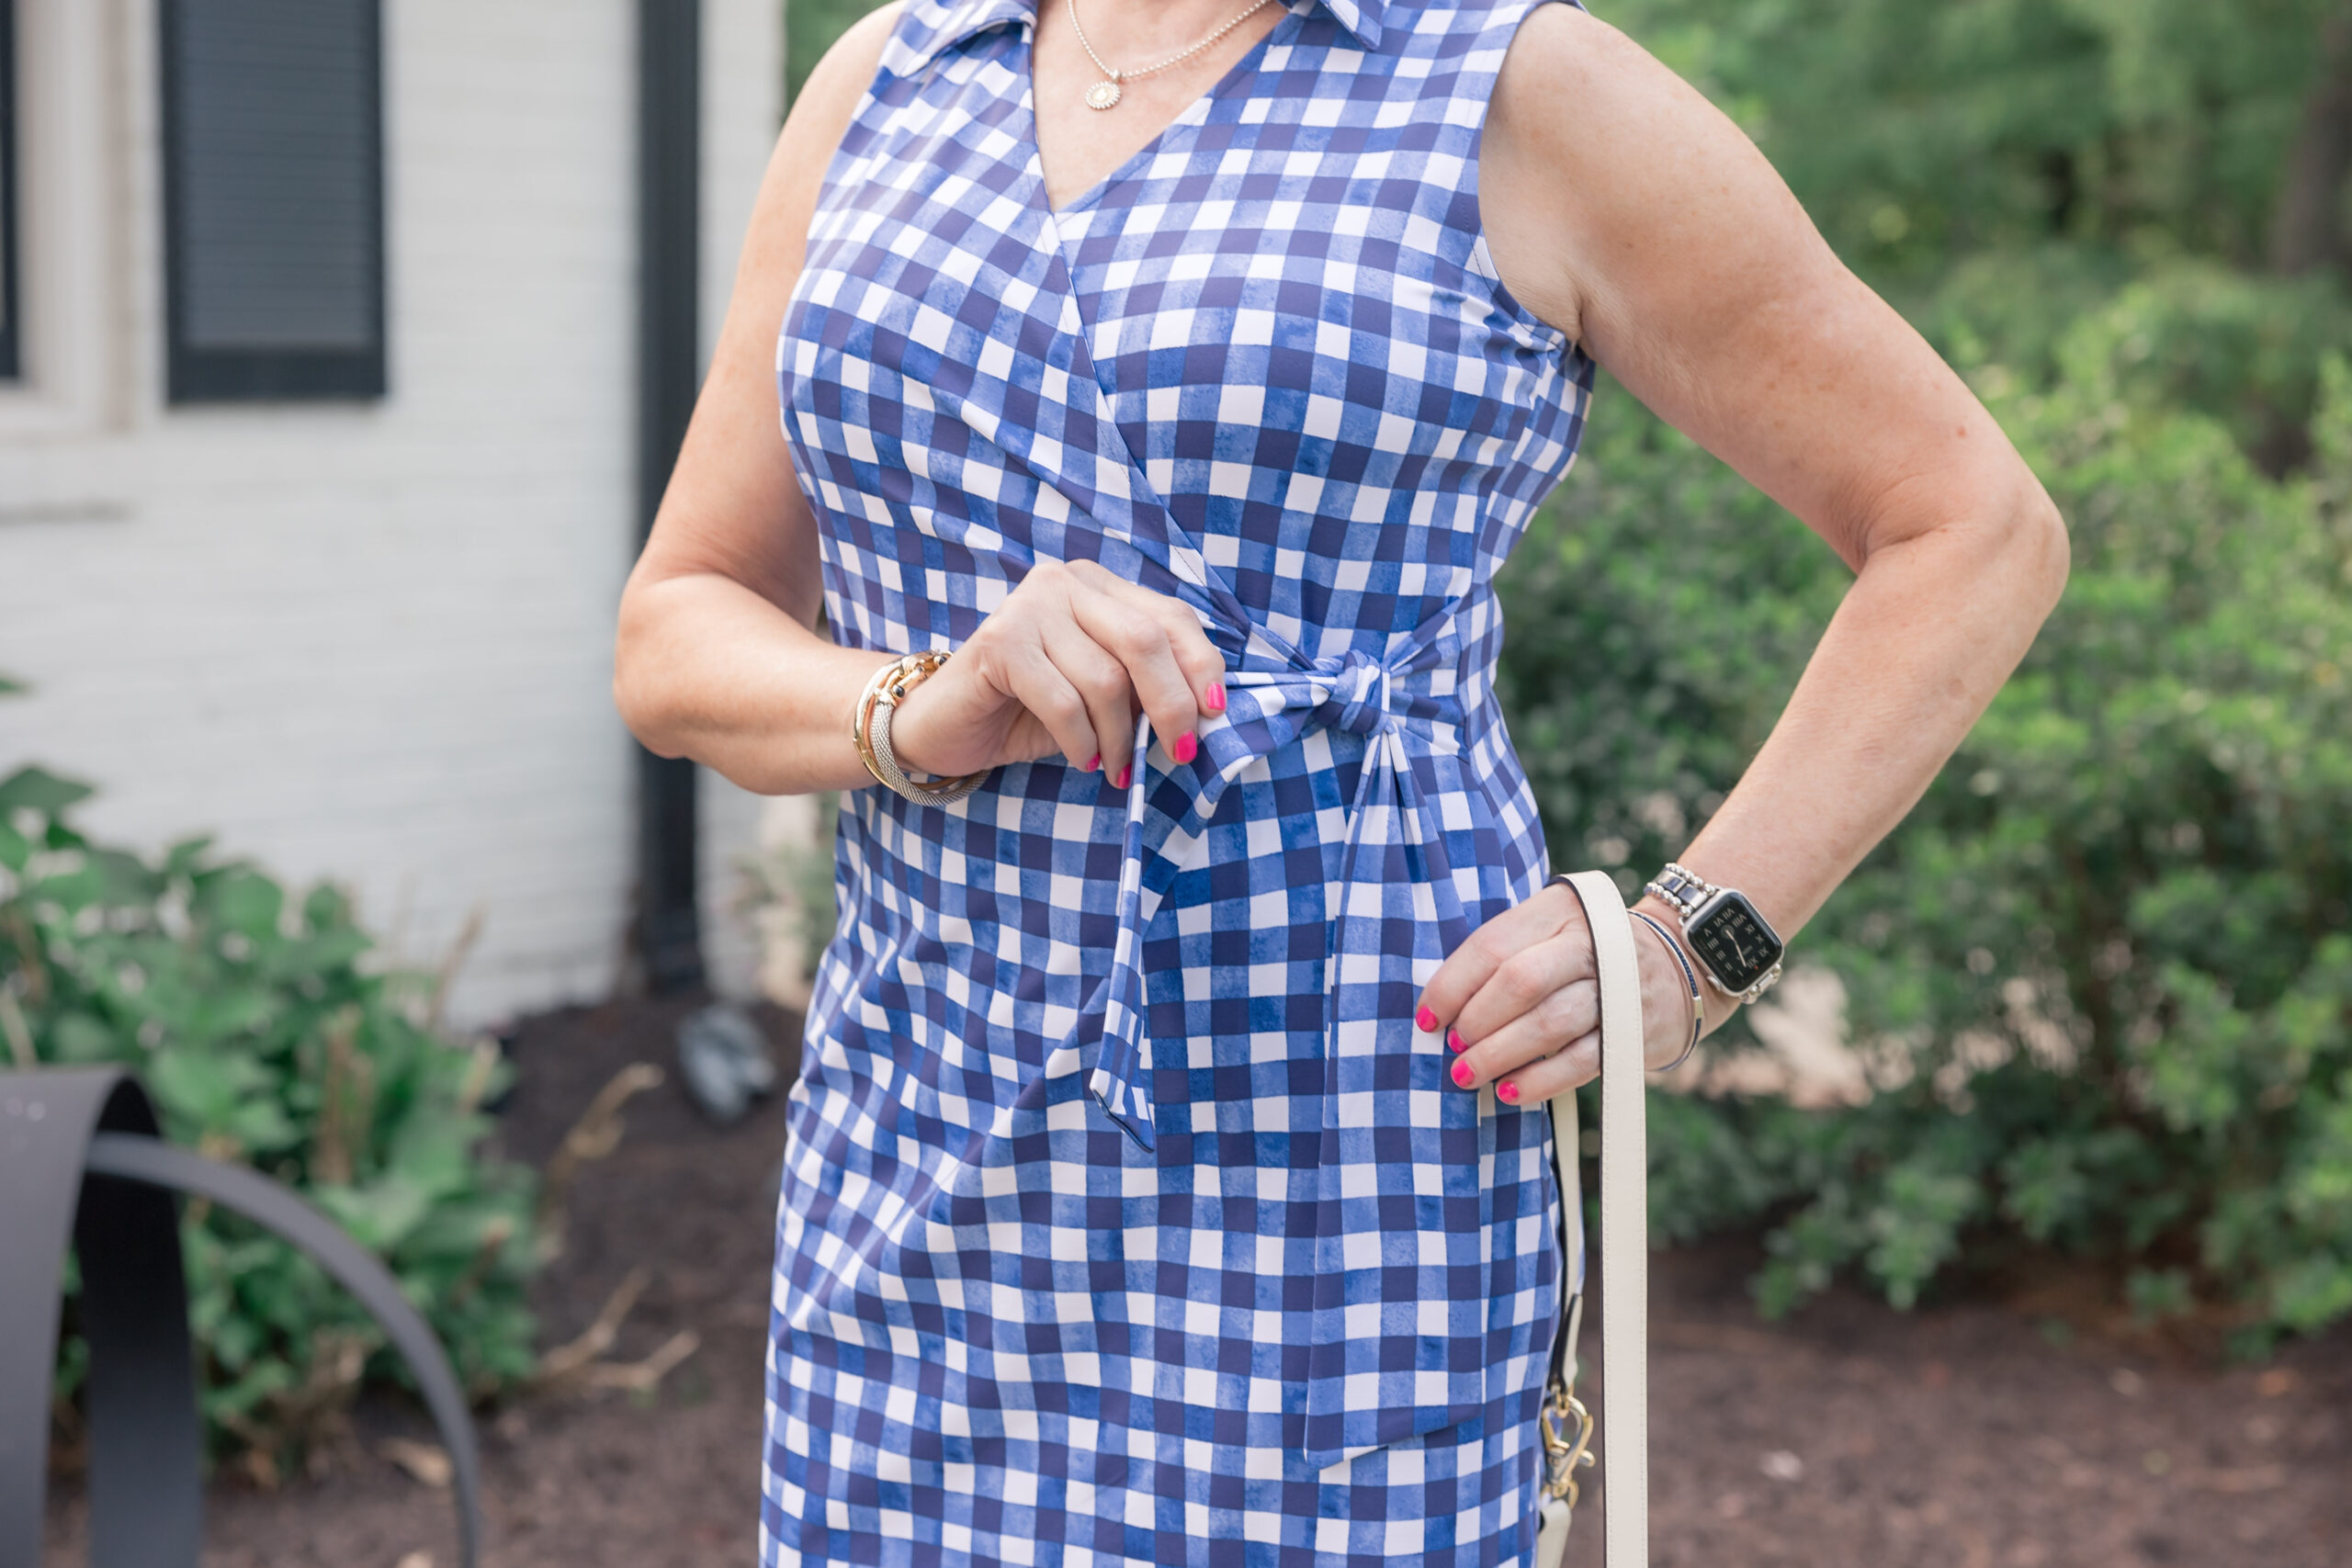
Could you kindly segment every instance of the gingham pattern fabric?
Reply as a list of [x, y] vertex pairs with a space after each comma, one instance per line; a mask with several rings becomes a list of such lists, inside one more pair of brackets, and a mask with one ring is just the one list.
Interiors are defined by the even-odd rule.
[[1230, 703], [1184, 766], [1154, 741], [1124, 795], [1060, 759], [1000, 769], [965, 802], [936, 809], [869, 789], [846, 798], [838, 844], [841, 921], [814, 987], [779, 1214], [763, 1540], [765, 1562], [1506, 1564], [1532, 1549], [1537, 1449], [1532, 1426], [1559, 1295], [1545, 1116], [1451, 1086], [1448, 1052], [1411, 1019], [1419, 988], [1471, 930], [1540, 887], [1546, 867], [1537, 819], [1491, 690], [1501, 630], [1491, 579], [1576, 450], [1592, 367], [1501, 288], [1479, 238], [1475, 153], [1493, 77], [1531, 0], [1448, 7], [1391, 0], [1306, 0], [1144, 153], [1057, 214], [1045, 204], [1028, 97], [1029, 0], [910, 0], [827, 178], [777, 355], [785, 432], [820, 521], [828, 616], [842, 643], [883, 650], [957, 647], [1035, 562], [1088, 558], [1187, 603], [1226, 659]]

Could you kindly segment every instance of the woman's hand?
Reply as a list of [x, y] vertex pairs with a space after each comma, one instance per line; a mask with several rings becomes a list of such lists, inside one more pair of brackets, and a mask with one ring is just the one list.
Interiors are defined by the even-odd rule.
[[1118, 578], [1093, 561], [1039, 561], [940, 671], [910, 694], [890, 723], [893, 750], [912, 770], [951, 776], [1059, 753], [1084, 770], [1101, 768], [1114, 788], [1128, 785], [1138, 705], [1178, 763], [1193, 761], [1200, 716], [1225, 709], [1224, 664], [1193, 611], [1179, 600]]
[[[1490, 1082], [1506, 1104], [1534, 1104], [1590, 1080], [1600, 1073], [1599, 990], [1592, 935], [1581, 901], [1567, 886], [1552, 882], [1531, 898], [1486, 922], [1443, 963], [1422, 994], [1415, 1021], [1424, 1032], [1442, 1032], [1455, 1057], [1451, 1077], [1466, 1091]], [[1690, 997], [1683, 974], [1655, 935], [1631, 919], [1641, 976], [1645, 1063], [1656, 1067], [1672, 1063], [1690, 1042]], [[1728, 1014], [1729, 999], [1711, 994], [1707, 1020], [1712, 1028]]]

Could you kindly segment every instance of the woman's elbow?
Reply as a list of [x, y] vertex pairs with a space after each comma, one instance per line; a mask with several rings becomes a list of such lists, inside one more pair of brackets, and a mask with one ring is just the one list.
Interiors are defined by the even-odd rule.
[[2071, 571], [2071, 537], [2062, 513], [2039, 481], [2028, 475], [2023, 481], [2024, 493], [2014, 512], [2007, 542], [2030, 587], [2029, 601], [2034, 605], [2036, 625], [2046, 619], [2060, 600]]
[[674, 717], [667, 694], [669, 683], [662, 678], [659, 630], [639, 586], [634, 580], [623, 596], [616, 623], [612, 683], [613, 703], [628, 731], [650, 750], [666, 758], [684, 754], [673, 732]]

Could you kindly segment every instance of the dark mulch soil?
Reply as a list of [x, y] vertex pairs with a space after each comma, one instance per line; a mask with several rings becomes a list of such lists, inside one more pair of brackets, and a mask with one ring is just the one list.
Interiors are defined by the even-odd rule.
[[[1652, 1500], [1654, 1558], [1661, 1565], [1917, 1565], [1920, 1568], [2113, 1568], [2174, 1564], [2346, 1568], [2352, 1548], [2352, 1333], [2294, 1348], [2266, 1369], [2235, 1368], [2096, 1323], [2066, 1332], [2044, 1287], [2029, 1317], [2015, 1300], [1971, 1302], [1904, 1315], [1861, 1295], [1837, 1292], [1781, 1325], [1758, 1323], [1742, 1284], [1759, 1259], [1751, 1247], [1726, 1245], [1657, 1257], [1652, 1273]], [[1571, 1543], [1570, 1563], [1600, 1568], [1598, 1529]]]
[[[2049, 1285], [1904, 1315], [1854, 1294], [1835, 1293], [1781, 1326], [1758, 1323], [1741, 1284], [1756, 1259], [1745, 1243], [1662, 1254], [1653, 1270], [1653, 1559], [1664, 1568], [1793, 1564], [1915, 1568], [2124, 1568], [2177, 1564], [2345, 1568], [2352, 1546], [2352, 1333], [2294, 1348], [2267, 1369], [2228, 1369], [2074, 1313], [2075, 1333], [2050, 1332], [2065, 1304]], [[689, 1327], [702, 1345], [649, 1399], [611, 1393], [535, 1397], [484, 1416], [491, 1562], [504, 1568], [642, 1568], [753, 1562], [759, 1479], [763, 1348], [775, 1188], [784, 1139], [778, 1105], [724, 1133], [702, 1124], [673, 1082], [631, 1102], [621, 1148], [578, 1179], [564, 1253], [539, 1288], [548, 1343], [577, 1334], [634, 1266], [652, 1275], [613, 1353], [635, 1359]], [[425, 1435], [414, 1414], [388, 1404], [360, 1410], [355, 1438], [328, 1473], [265, 1493], [224, 1483], [212, 1495], [208, 1568], [421, 1568], [455, 1562], [446, 1501], [374, 1455], [385, 1435]], [[517, 1045], [521, 1077], [503, 1136], [517, 1157], [542, 1161], [601, 1086], [633, 1060], [665, 1064], [680, 1004], [628, 1001], [534, 1019]], [[53, 1516], [52, 1562], [80, 1562], [80, 1504], [62, 1491]], [[1581, 1517], [1569, 1558], [1581, 1568], [1601, 1563], [1599, 1509]], [[787, 1066], [797, 1021], [766, 1016]], [[1587, 1495], [1605, 1494], [1605, 1464]]]

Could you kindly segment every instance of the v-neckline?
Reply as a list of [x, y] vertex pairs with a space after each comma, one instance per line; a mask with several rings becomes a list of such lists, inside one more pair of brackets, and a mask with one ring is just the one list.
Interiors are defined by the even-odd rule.
[[1040, 206], [1059, 242], [1059, 220], [1095, 208], [1110, 188], [1160, 154], [1171, 135], [1219, 98], [1247, 73], [1254, 73], [1277, 37], [1304, 24], [1305, 8], [1287, 0], [1277, 0], [1286, 13], [1204, 91], [1185, 104], [1148, 141], [1094, 184], [1057, 207], [1053, 204], [1045, 169], [1036, 108], [1035, 52], [1035, 17], [1024, 31], [1023, 80], [1028, 124], [1026, 139], [1029, 161]]
[[1291, 41], [1304, 25], [1310, 7], [1297, 0], [1280, 0], [1287, 13], [1215, 83], [1187, 105], [1144, 146], [1091, 187], [1057, 209], [1048, 198], [1035, 112], [1035, 14], [1023, 32], [1022, 110], [1026, 116], [1026, 166], [1031, 189], [1030, 206], [1048, 261], [1050, 283], [1057, 285], [1064, 311], [1061, 330], [1071, 343], [1070, 378], [1091, 389], [1093, 406], [1089, 412], [1102, 442], [1094, 456], [1124, 469], [1125, 517], [1094, 513], [1105, 537], [1117, 536], [1142, 559], [1166, 571], [1172, 581], [1203, 595], [1221, 614], [1247, 625], [1250, 620], [1230, 586], [1208, 563], [1200, 545], [1175, 519], [1146, 474], [1121, 429], [1091, 341], [1094, 316], [1078, 285], [1076, 266], [1062, 221], [1094, 208], [1111, 189], [1164, 150], [1170, 138], [1260, 65], [1276, 40]]

